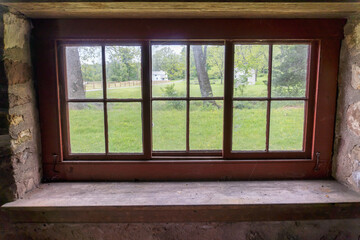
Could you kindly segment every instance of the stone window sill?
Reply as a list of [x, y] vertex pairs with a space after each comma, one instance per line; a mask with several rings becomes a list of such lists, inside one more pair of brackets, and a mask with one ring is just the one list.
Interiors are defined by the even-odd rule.
[[292, 220], [360, 218], [360, 194], [353, 192], [337, 182], [330, 180], [308, 180], [304, 181], [248, 181], [226, 182], [147, 182], [135, 183], [131, 182], [81, 183], [56, 183], [42, 184], [39, 188], [28, 194], [22, 199], [3, 205], [2, 209], [13, 223], [30, 222], [51, 222], [76, 223], [85, 222], [89, 223], [106, 222], [200, 222], [223, 221], [227, 222], [244, 221], [269, 221]]

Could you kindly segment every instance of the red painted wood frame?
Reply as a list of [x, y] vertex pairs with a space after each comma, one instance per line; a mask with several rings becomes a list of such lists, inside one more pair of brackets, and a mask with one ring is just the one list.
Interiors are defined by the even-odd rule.
[[[335, 113], [337, 78], [340, 43], [343, 36], [342, 31], [346, 20], [340, 19], [260, 19], [148, 19], [112, 19], [102, 20], [96, 19], [63, 20], [34, 20], [36, 76], [38, 80], [38, 86], [44, 174], [44, 178], [50, 180], [221, 180], [252, 179], [299, 179], [326, 178], [330, 176]], [[142, 59], [150, 59], [149, 40], [161, 41], [166, 40], [203, 41], [220, 40], [225, 42], [225, 55], [224, 136], [223, 157], [202, 155], [197, 157], [163, 156], [151, 156], [151, 146], [144, 141], [151, 142], [151, 112], [143, 114], [144, 154], [141, 158], [122, 157], [118, 155], [101, 158], [93, 156], [77, 161], [64, 154], [62, 117], [63, 119], [61, 89], [62, 78], [58, 53], [60, 52], [61, 44], [72, 42], [80, 43], [96, 42], [120, 42], [129, 40], [140, 43], [143, 47]], [[296, 42], [309, 43], [311, 47], [309, 86], [306, 97], [308, 104], [306, 113], [305, 152], [277, 152], [271, 153], [231, 152], [232, 116], [233, 44], [238, 42], [260, 42], [273, 43]], [[143, 109], [151, 109], [150, 79], [150, 70], [149, 61], [143, 61], [143, 93]]]

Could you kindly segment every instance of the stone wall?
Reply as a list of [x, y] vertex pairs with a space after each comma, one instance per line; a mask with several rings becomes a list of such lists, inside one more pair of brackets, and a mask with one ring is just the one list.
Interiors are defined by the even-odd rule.
[[31, 190], [39, 184], [41, 180], [41, 165], [39, 152], [40, 140], [38, 115], [32, 71], [30, 48], [30, 40], [31, 26], [30, 22], [18, 14], [9, 12], [5, 9], [2, 9], [0, 17], [0, 36], [2, 53], [0, 65], [0, 84], [1, 98], [0, 102], [1, 106], [0, 119], [1, 124], [0, 133], [0, 206], [4, 203], [21, 197], [27, 192]]
[[335, 135], [335, 140], [333, 160], [333, 176], [339, 181], [357, 191], [360, 191], [360, 16], [354, 16], [348, 20], [344, 30], [345, 38], [342, 44], [340, 60], [339, 74], [338, 97], [337, 115]]
[[2, 16], [6, 10], [0, 7], [0, 205], [5, 202], [15, 198], [15, 188], [16, 188], [11, 160], [10, 139], [9, 133], [8, 114], [9, 107], [8, 100], [8, 82], [6, 76], [4, 62], [4, 25]]
[[213, 223], [156, 223], [108, 224], [104, 223], [100, 224], [17, 224], [4, 235], [4, 240], [77, 240], [109, 240], [113, 239], [120, 240], [360, 240], [360, 221], [356, 220], [299, 221], [279, 222], [263, 222]]

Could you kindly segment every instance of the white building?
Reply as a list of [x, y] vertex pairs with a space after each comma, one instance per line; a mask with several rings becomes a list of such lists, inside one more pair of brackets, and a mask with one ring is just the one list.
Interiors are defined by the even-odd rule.
[[253, 69], [250, 70], [248, 75], [247, 80], [243, 79], [240, 78], [246, 74], [245, 73], [244, 71], [238, 71], [236, 68], [235, 70], [235, 81], [242, 79], [241, 80], [242, 83], [239, 82], [238, 84], [249, 85], [254, 85], [256, 82], [255, 70]]
[[166, 81], [168, 80], [168, 76], [165, 71], [153, 71], [152, 74], [152, 81]]

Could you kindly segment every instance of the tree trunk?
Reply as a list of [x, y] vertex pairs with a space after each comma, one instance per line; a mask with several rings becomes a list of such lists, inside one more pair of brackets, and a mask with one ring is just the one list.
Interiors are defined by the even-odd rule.
[[194, 45], [196, 46], [191, 46], [193, 47], [193, 51], [196, 69], [201, 95], [203, 97], [212, 97], [213, 95], [209, 79], [208, 74], [206, 70], [206, 53], [207, 52], [203, 51], [202, 46], [198, 45]]
[[222, 86], [223, 82], [223, 73], [224, 72], [220, 71], [220, 83]]
[[[66, 50], [66, 61], [67, 77], [68, 93], [68, 97], [71, 99], [84, 99], [85, 97], [85, 92], [83, 79], [81, 69], [80, 58], [78, 50], [78, 48], [74, 47], [67, 47]], [[85, 107], [85, 105], [83, 104], [76, 104], [77, 108], [77, 109], [81, 109]]]
[[[196, 70], [202, 98], [203, 97], [213, 97], [213, 93], [212, 90], [207, 71], [206, 70], [206, 47], [205, 47], [203, 52], [202, 46], [198, 45], [194, 45], [196, 46], [192, 46], [193, 50], [194, 57]], [[219, 107], [214, 100], [209, 100], [211, 101], [204, 101], [205, 104], [207, 102]]]

